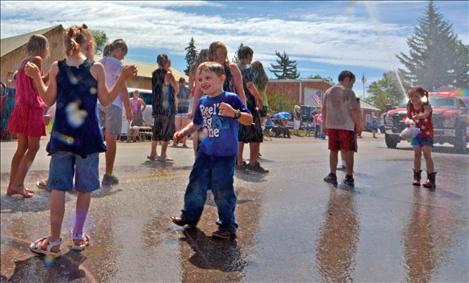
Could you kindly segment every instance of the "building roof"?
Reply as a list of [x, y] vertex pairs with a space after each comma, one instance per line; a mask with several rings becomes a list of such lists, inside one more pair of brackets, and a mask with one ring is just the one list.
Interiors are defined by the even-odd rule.
[[364, 99], [360, 99], [360, 108], [363, 109], [375, 111], [381, 111], [381, 110], [374, 106], [364, 101], [362, 100]]
[[330, 85], [331, 85], [331, 83], [324, 79], [269, 79], [269, 82], [273, 82], [288, 83], [297, 83], [301, 81], [302, 82], [321, 82], [326, 83]]
[[[142, 62], [123, 60], [123, 64], [126, 65], [134, 65], [137, 67], [138, 71], [138, 76], [141, 77], [151, 78], [152, 76], [153, 71], [157, 68], [158, 68], [158, 64], [153, 64]], [[177, 82], [182, 76], [186, 81], [187, 82], [188, 80], [188, 76], [184, 73], [177, 70], [171, 67], [170, 68], [170, 69], [176, 80]], [[98, 61], [102, 59], [102, 56], [96, 55], [95, 56], [95, 61]]]
[[17, 49], [26, 44], [31, 36], [35, 34], [41, 34], [43, 35], [50, 31], [55, 30], [53, 29], [59, 28], [63, 29], [62, 25], [57, 25], [55, 26], [54, 26], [35, 31], [28, 33], [15, 36], [1, 39], [1, 57]]
[[[31, 35], [36, 34], [41, 34], [43, 35], [57, 28], [63, 29], [62, 25], [57, 25], [50, 27], [46, 28], [32, 32], [11, 37], [1, 39], [1, 57], [19, 48], [27, 43]], [[152, 72], [159, 66], [156, 64], [152, 64], [141, 62], [132, 61], [124, 60], [123, 63], [125, 65], [136, 65], [138, 70], [138, 76], [141, 77], [152, 78]], [[181, 72], [173, 68], [170, 68], [177, 81], [182, 77], [188, 82], [188, 76]], [[95, 56], [95, 60], [98, 61], [103, 57], [100, 56]]]

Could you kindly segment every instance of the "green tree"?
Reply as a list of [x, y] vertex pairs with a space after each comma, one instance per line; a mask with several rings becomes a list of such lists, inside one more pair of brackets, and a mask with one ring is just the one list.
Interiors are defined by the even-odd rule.
[[284, 94], [280, 92], [277, 92], [269, 96], [269, 107], [272, 111], [277, 112], [283, 111], [290, 112], [291, 112], [295, 104], [297, 104], [295, 100], [290, 98]]
[[404, 65], [406, 69], [402, 71], [407, 81], [414, 85], [421, 85], [430, 90], [435, 90], [444, 86], [465, 87], [469, 81], [469, 58], [468, 54], [469, 50], [468, 46], [463, 44], [456, 34], [452, 31], [452, 25], [444, 20], [442, 14], [438, 12], [432, 1], [430, 1], [425, 12], [424, 16], [419, 19], [413, 35], [408, 38], [407, 43], [409, 47], [409, 56], [401, 52], [397, 57]]
[[186, 68], [184, 71], [186, 75], [189, 75], [189, 71], [191, 67], [195, 62], [197, 58], [197, 52], [195, 44], [195, 41], [193, 37], [191, 37], [191, 39], [187, 47], [185, 48], [186, 52], [185, 59], [187, 63]]
[[336, 84], [335, 83], [332, 77], [328, 76], [329, 77], [324, 77], [318, 74], [316, 75], [312, 75], [306, 78], [309, 79], [321, 79], [326, 81], [332, 85]]
[[[384, 73], [382, 78], [378, 80], [371, 83], [367, 89], [370, 96], [365, 99], [365, 101], [373, 105], [374, 105], [382, 111], [385, 111], [387, 105], [396, 106], [400, 104], [403, 100], [405, 96], [404, 90], [400, 86], [396, 73], [392, 71], [387, 71], [389, 72]], [[404, 89], [407, 89], [408, 85], [403, 85]]]
[[278, 79], [297, 79], [301, 76], [300, 75], [297, 71], [297, 65], [296, 60], [290, 60], [288, 55], [287, 55], [285, 51], [284, 51], [282, 55], [280, 52], [276, 51], [275, 53], [278, 57], [278, 59], [276, 59], [277, 65], [271, 64], [272, 69], [268, 68], [277, 78]]
[[105, 32], [103, 31], [97, 30], [93, 30], [90, 32], [92, 32], [96, 45], [96, 54], [101, 55], [103, 51], [105, 46], [108, 42], [108, 38]]

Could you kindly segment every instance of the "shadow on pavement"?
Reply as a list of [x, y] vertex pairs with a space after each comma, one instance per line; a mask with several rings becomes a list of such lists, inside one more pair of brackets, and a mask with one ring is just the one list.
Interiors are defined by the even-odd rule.
[[265, 177], [269, 174], [262, 174], [251, 172], [249, 172], [245, 170], [239, 171], [241, 170], [235, 170], [235, 172], [234, 176], [242, 180], [249, 182], [258, 183], [264, 182], [266, 181]]
[[16, 261], [15, 264], [15, 269], [12, 276], [9, 279], [2, 275], [2, 281], [9, 282], [61, 282], [59, 281], [69, 282], [75, 280], [79, 280], [94, 281], [84, 269], [81, 269], [80, 266], [87, 258], [78, 253], [70, 251], [54, 261], [40, 256], [32, 256], [24, 260]]
[[205, 235], [202, 231], [197, 228], [193, 229], [185, 229], [184, 232], [185, 238], [180, 239], [187, 242], [195, 253], [188, 259], [192, 264], [199, 268], [206, 269], [214, 269], [226, 272], [237, 272], [242, 271], [246, 263], [241, 257], [241, 253], [236, 241], [214, 239]]
[[[47, 210], [49, 210], [49, 192], [45, 191], [36, 191], [33, 196], [33, 197], [28, 199], [24, 199], [20, 197], [12, 197], [5, 195], [7, 194], [2, 195], [0, 199], [1, 213], [31, 212], [37, 212]], [[70, 197], [67, 196], [65, 200], [66, 202], [70, 200]]]
[[106, 197], [112, 195], [113, 195], [122, 191], [122, 189], [120, 189], [110, 186], [103, 186], [99, 189], [97, 190], [92, 193], [92, 198], [99, 198]]
[[[434, 144], [432, 151], [432, 152], [437, 153], [456, 154], [465, 155], [469, 155], [469, 151], [466, 147], [466, 149], [464, 153], [459, 152], [458, 153], [454, 147], [442, 146], [435, 146]], [[413, 151], [413, 148], [411, 147], [397, 147], [394, 149], [398, 150], [409, 151]], [[387, 148], [383, 146], [384, 147], [377, 147], [380, 148]]]
[[[5, 273], [3, 269], [0, 282], [70, 282], [76, 280], [80, 282], [97, 282], [94, 277], [83, 264], [87, 257], [83, 256], [81, 253], [70, 250], [57, 259], [54, 259], [34, 254], [29, 252], [29, 242], [20, 239], [12, 238], [3, 235], [2, 238], [10, 238], [7, 240], [11, 241], [13, 246], [20, 250], [28, 250], [27, 258], [22, 260], [15, 260], [15, 258], [10, 258], [12, 264], [14, 264], [14, 271]], [[62, 246], [62, 250], [64, 250], [66, 246]]]

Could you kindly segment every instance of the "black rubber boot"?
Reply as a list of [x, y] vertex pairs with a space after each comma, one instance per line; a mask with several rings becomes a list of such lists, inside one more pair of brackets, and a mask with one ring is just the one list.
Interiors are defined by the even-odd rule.
[[437, 172], [433, 172], [431, 173], [427, 172], [428, 179], [427, 180], [425, 184], [422, 185], [425, 187], [431, 189], [435, 189], [436, 187], [436, 176]]
[[418, 171], [414, 169], [413, 172], [413, 180], [412, 185], [415, 186], [420, 186], [421, 176], [421, 174], [422, 170], [418, 170]]

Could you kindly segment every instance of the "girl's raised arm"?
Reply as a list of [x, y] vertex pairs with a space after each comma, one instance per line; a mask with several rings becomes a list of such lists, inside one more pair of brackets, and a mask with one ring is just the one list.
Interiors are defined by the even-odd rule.
[[99, 102], [100, 100], [101, 105], [106, 106], [112, 103], [114, 100], [120, 93], [125, 86], [127, 80], [133, 77], [137, 74], [137, 68], [133, 65], [128, 65], [124, 67], [118, 79], [111, 89], [109, 91], [105, 84], [105, 74], [103, 65], [100, 63], [94, 63], [91, 69], [92, 76], [97, 80], [98, 86], [98, 91], [97, 89], [98, 96]]
[[36, 64], [32, 62], [28, 62], [25, 67], [25, 71], [28, 76], [32, 78], [35, 86], [40, 95], [44, 100], [44, 101], [49, 107], [55, 103], [57, 94], [57, 89], [56, 78], [58, 71], [58, 63], [56, 60], [51, 66], [49, 73], [49, 82], [48, 86], [46, 86], [41, 75], [41, 71]]

